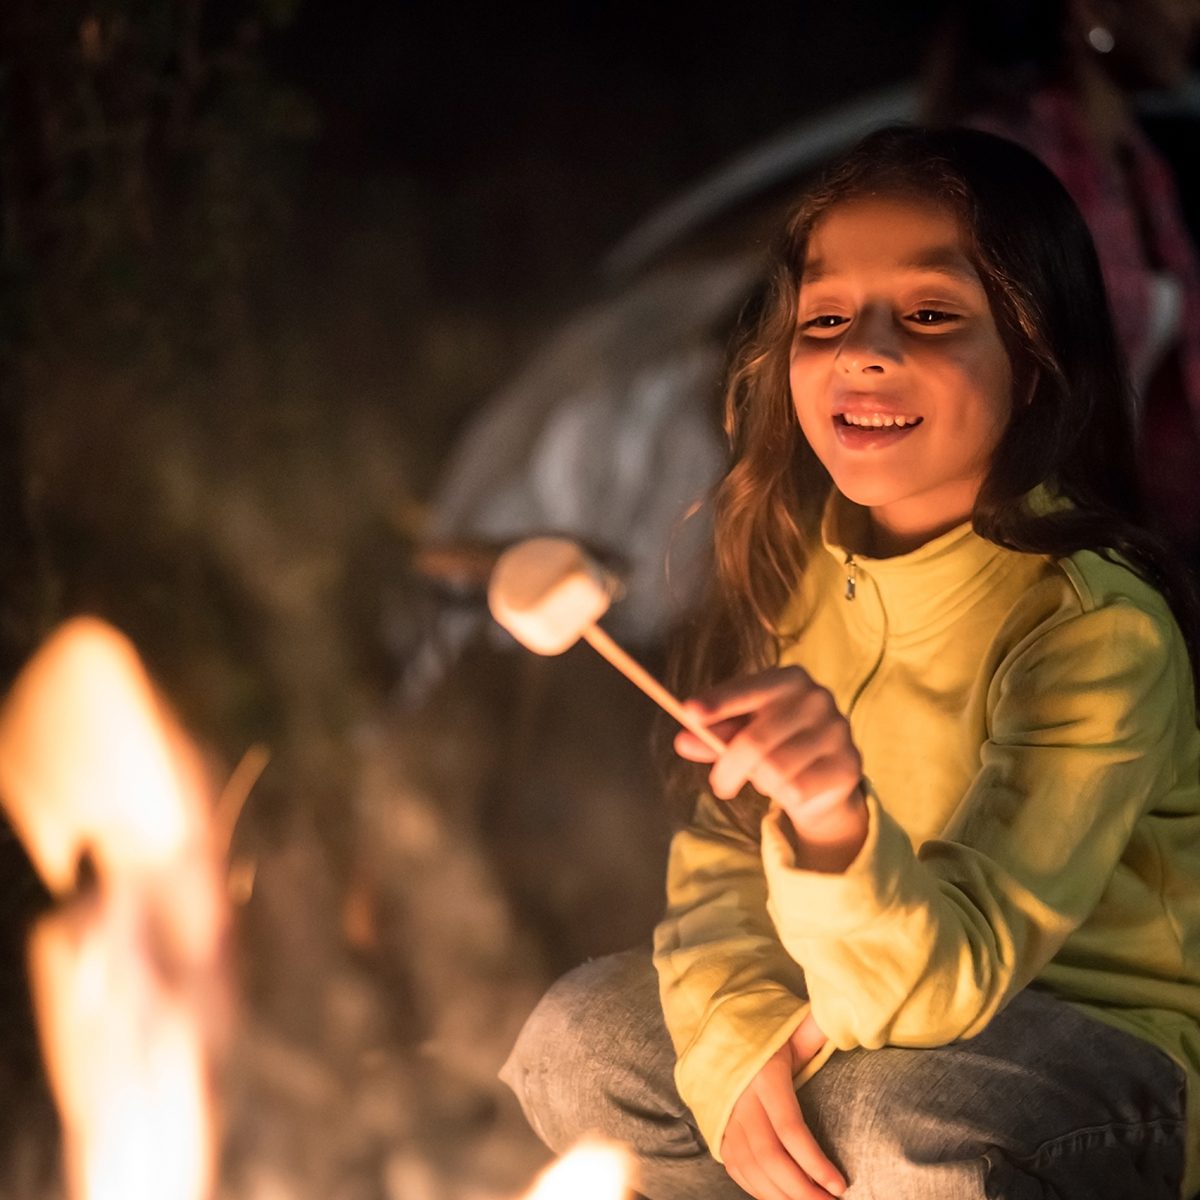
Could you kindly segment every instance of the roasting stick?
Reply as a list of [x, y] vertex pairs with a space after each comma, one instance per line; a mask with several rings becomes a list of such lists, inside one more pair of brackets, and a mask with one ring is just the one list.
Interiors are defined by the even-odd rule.
[[617, 589], [616, 580], [569, 538], [541, 537], [517, 543], [502, 554], [493, 570], [487, 596], [493, 617], [528, 649], [543, 655], [558, 655], [582, 638], [661, 707], [718, 755], [728, 748], [663, 685], [595, 623], [610, 606]]
[[718, 755], [727, 749], [726, 744], [693, 716], [671, 692], [597, 625], [593, 624], [583, 630], [580, 635], [609, 662], [684, 727], [698, 737]]

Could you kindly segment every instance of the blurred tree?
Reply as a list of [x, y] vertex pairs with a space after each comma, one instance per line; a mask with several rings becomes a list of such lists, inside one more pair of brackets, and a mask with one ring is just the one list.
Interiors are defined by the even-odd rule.
[[[203, 474], [187, 466], [221, 448], [224, 415], [252, 404], [263, 367], [256, 339], [256, 292], [262, 267], [286, 233], [292, 178], [316, 122], [302, 98], [272, 81], [262, 65], [261, 38], [293, 18], [294, 0], [5, 0], [0, 6], [0, 695], [36, 640], [67, 612], [88, 607], [126, 627], [166, 679], [196, 725], [217, 742], [243, 746], [265, 707], [262, 678], [251, 669], [245, 598], [181, 495]], [[28, 918], [46, 899], [12, 833], [0, 831], [0, 1084], [23, 1099], [0, 1120], [4, 1183], [29, 1196], [53, 1162], [52, 1143], [41, 1137], [13, 1140], [12, 1123], [46, 1125], [50, 1108], [40, 1083], [21, 963]]]
[[262, 389], [259, 303], [264, 267], [286, 230], [298, 152], [315, 130], [315, 115], [302, 97], [274, 82], [263, 67], [260, 45], [263, 34], [292, 20], [296, 0], [54, 0], [6, 0], [0, 12], [0, 497], [5, 512], [0, 667], [11, 668], [37, 633], [68, 610], [84, 606], [104, 611], [137, 635], [152, 660], [196, 639], [211, 643], [228, 634], [211, 596], [220, 571], [202, 560], [184, 496], [189, 477], [180, 460], [226, 451], [229, 414], [252, 408]]

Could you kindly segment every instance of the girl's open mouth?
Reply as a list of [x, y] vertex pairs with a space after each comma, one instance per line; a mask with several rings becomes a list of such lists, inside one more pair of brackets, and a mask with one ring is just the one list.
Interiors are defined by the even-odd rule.
[[875, 414], [840, 413], [833, 418], [837, 438], [840, 444], [849, 448], [867, 450], [886, 447], [906, 437], [923, 423], [923, 417], [879, 413]]

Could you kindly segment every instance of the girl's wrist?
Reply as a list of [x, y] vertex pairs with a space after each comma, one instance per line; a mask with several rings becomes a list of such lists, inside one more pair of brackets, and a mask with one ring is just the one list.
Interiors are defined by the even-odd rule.
[[869, 825], [869, 812], [860, 786], [855, 788], [842, 804], [833, 807], [817, 819], [797, 823], [785, 809], [787, 819], [784, 825], [799, 869], [833, 873], [844, 871], [857, 856], [866, 839]]

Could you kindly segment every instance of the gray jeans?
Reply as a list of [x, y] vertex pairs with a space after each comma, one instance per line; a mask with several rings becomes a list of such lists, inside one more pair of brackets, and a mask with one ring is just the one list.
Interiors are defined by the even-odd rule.
[[[1183, 1164], [1185, 1076], [1169, 1057], [1140, 1039], [1095, 1021], [1053, 996], [1031, 989], [1018, 996], [974, 1039], [932, 1049], [888, 1048], [837, 1053], [799, 1092], [803, 1112], [819, 1143], [849, 1179], [848, 1200], [1179, 1200]], [[501, 1076], [519, 1099], [535, 1132], [557, 1152], [590, 1130], [628, 1143], [640, 1158], [640, 1190], [651, 1200], [743, 1200], [745, 1195], [709, 1153], [673, 1084], [674, 1055], [660, 1009], [656, 979], [648, 952], [633, 951], [591, 961], [565, 976], [548, 992], [524, 1028]]]

